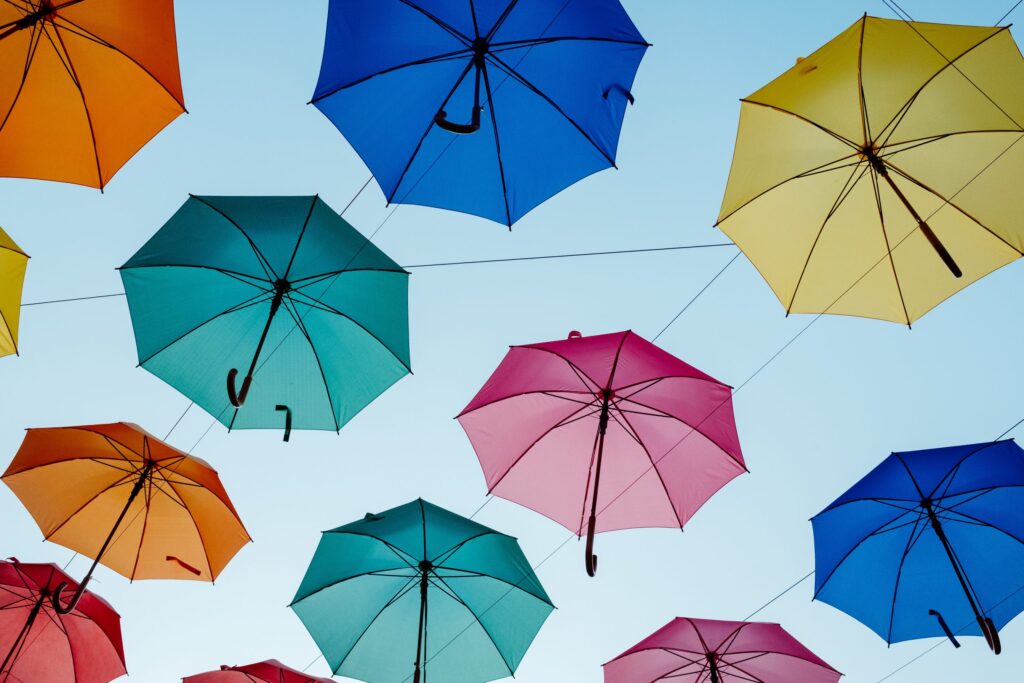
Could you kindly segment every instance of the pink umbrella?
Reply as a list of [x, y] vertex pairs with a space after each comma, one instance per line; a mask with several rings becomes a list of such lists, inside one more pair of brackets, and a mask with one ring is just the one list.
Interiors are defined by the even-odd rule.
[[842, 675], [810, 651], [777, 624], [678, 618], [604, 666], [604, 683], [655, 683], [662, 681], [678, 683], [836, 683]]
[[275, 660], [268, 660], [263, 662], [240, 666], [221, 666], [220, 670], [203, 673], [184, 678], [182, 683], [336, 683], [331, 679], [314, 677], [286, 666]]
[[554, 520], [580, 536], [587, 532], [586, 562], [588, 574], [595, 574], [597, 559], [592, 552], [595, 532], [644, 527], [682, 527], [718, 489], [746, 470], [735, 426], [730, 387], [703, 373], [633, 333], [625, 332], [587, 337], [573, 331], [566, 340], [512, 347], [492, 376], [458, 418], [480, 459], [490, 493], [519, 503]]

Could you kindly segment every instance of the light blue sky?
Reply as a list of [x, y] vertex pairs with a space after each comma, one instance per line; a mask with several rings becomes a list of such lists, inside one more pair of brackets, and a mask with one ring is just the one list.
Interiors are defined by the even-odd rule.
[[[301, 668], [319, 653], [299, 621], [287, 608], [322, 531], [420, 496], [468, 516], [484, 501], [484, 480], [467, 440], [453, 419], [512, 344], [630, 328], [649, 338], [735, 253], [729, 249], [425, 270], [411, 276], [413, 376], [403, 380], [337, 434], [296, 433], [288, 446], [274, 433], [210, 431], [195, 453], [215, 464], [254, 538], [215, 585], [142, 582], [135, 585], [101, 567], [93, 587], [121, 611], [131, 680], [158, 683], [216, 667], [275, 657]], [[734, 481], [702, 510], [685, 531], [631, 530], [598, 537], [601, 571], [594, 581], [584, 575], [581, 543], [571, 542], [538, 572], [557, 606], [516, 676], [523, 683], [597, 683], [602, 664], [677, 615], [740, 620], [813, 567], [810, 518], [890, 452], [993, 439], [1021, 416], [1020, 292], [1024, 271], [1018, 262], [968, 289], [908, 329], [885, 322], [823, 318], [736, 397], [737, 419], [751, 474]], [[119, 266], [193, 194], [319, 194], [340, 210], [369, 175], [347, 143], [308, 102], [317, 76], [326, 14], [326, 0], [221, 2], [177, 0], [178, 35], [188, 115], [176, 121], [118, 174], [104, 193], [50, 183], [0, 179], [0, 224], [32, 255], [25, 301], [119, 292]], [[561, 194], [508, 230], [479, 219], [415, 207], [401, 207], [379, 233], [375, 242], [402, 264], [722, 241], [713, 228], [732, 152], [740, 98], [756, 89], [859, 18], [862, 13], [893, 16], [881, 1], [695, 2], [688, 0], [626, 0], [627, 9], [653, 46], [642, 66], [620, 144], [619, 171], [606, 171]], [[0, 360], [0, 458], [14, 455], [26, 427], [129, 420], [162, 436], [180, 415], [188, 400], [139, 368], [124, 299], [26, 308], [19, 357]], [[732, 385], [742, 382], [811, 319], [788, 318], [749, 262], [741, 258], [660, 341], [666, 349]], [[827, 605], [812, 603], [808, 581], [758, 615], [779, 622], [853, 681], [872, 683], [929, 647], [933, 641], [887, 647], [874, 633]], [[1024, 619], [1004, 629], [1005, 654], [993, 658], [979, 639], [967, 639], [960, 651], [944, 644], [890, 681], [1017, 681], [1024, 666]], [[519, 538], [529, 558], [538, 563], [566, 538], [565, 529], [512, 503], [495, 500], [477, 519]], [[28, 561], [68, 561], [69, 550], [40, 541], [40, 532], [9, 490], [1, 488], [2, 553]], [[1010, 0], [907, 0], [902, 4], [917, 20], [991, 24], [1010, 7]], [[378, 187], [372, 184], [346, 216], [359, 230], [372, 231], [388, 213]], [[169, 440], [186, 450], [204, 433], [212, 419], [193, 409]], [[89, 565], [79, 557], [69, 570], [79, 576]], [[329, 673], [321, 660], [309, 671]]]

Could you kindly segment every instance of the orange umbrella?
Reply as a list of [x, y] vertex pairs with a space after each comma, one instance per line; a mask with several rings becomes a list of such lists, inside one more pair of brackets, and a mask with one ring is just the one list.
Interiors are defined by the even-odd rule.
[[214, 470], [206, 463], [172, 447], [133, 424], [119, 423], [93, 426], [29, 429], [22, 445], [2, 478], [29, 511], [47, 539], [95, 560], [68, 607], [60, 605], [60, 589], [55, 592], [53, 604], [64, 612], [75, 606], [99, 562], [130, 579], [183, 579], [213, 581], [242, 546], [251, 540]]
[[178, 63], [172, 0], [0, 0], [0, 176], [54, 180], [101, 188], [140, 148], [185, 110]]

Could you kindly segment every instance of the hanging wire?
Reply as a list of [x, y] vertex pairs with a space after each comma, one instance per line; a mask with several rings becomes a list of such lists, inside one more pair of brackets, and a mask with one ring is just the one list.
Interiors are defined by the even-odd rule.
[[1024, 0], [1017, 0], [1017, 2], [1003, 15], [995, 22], [995, 25], [999, 25], [1011, 15], [1024, 1]]
[[26, 307], [62, 303], [83, 301], [88, 300], [122, 297], [127, 295], [123, 292], [116, 293], [69, 298], [50, 300], [22, 303], [21, 306]]
[[669, 322], [652, 338], [652, 342], [656, 341], [686, 312], [711, 286], [743, 253], [740, 251], [735, 254], [725, 265], [722, 269], [717, 272], [702, 288], [695, 296], [691, 298]]

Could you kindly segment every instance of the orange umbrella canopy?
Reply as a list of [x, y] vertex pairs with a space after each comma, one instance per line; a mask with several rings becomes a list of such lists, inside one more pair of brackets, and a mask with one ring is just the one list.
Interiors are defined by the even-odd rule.
[[179, 72], [172, 0], [0, 0], [0, 176], [54, 180], [101, 188], [140, 148], [185, 110]]
[[183, 579], [213, 581], [242, 546], [251, 540], [218, 477], [209, 464], [172, 447], [133, 424], [119, 423], [89, 426], [29, 429], [20, 449], [2, 478], [26, 507], [47, 539], [94, 559], [130, 579]]

